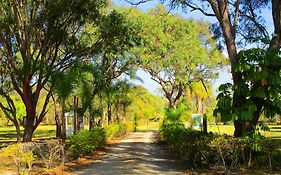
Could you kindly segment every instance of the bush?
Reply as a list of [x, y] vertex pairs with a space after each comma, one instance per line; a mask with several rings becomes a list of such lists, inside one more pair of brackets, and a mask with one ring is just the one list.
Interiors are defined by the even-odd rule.
[[134, 129], [134, 124], [131, 122], [127, 122], [129, 123], [124, 123], [114, 124], [108, 125], [104, 127], [106, 134], [106, 138], [109, 139], [113, 138], [114, 137], [119, 137], [124, 135], [129, 132], [132, 132]]
[[49, 141], [45, 143], [37, 143], [35, 144], [36, 148], [33, 152], [35, 153], [36, 157], [40, 159], [43, 163], [46, 169], [48, 169], [57, 165], [63, 162], [64, 158], [63, 159], [64, 153], [64, 144], [63, 144], [60, 142], [53, 141], [51, 142]]
[[70, 156], [73, 158], [76, 158], [89, 155], [97, 148], [105, 144], [107, 139], [110, 139], [114, 137], [119, 137], [125, 134], [129, 131], [133, 131], [134, 129], [133, 123], [124, 123], [108, 125], [103, 128], [93, 128], [92, 130], [88, 131], [87, 130], [78, 132], [70, 137], [69, 140], [69, 144], [68, 142]]
[[106, 137], [105, 130], [102, 128], [95, 128], [89, 131], [87, 130], [78, 132], [70, 137], [69, 140], [69, 146], [70, 156], [74, 158], [76, 158], [84, 156], [89, 155], [97, 148], [105, 144], [106, 142]]
[[175, 124], [177, 125], [169, 124], [165, 124], [167, 125], [163, 125], [161, 129], [161, 133], [163, 137], [167, 142], [169, 147], [176, 151], [180, 157], [188, 162], [192, 167], [206, 167], [210, 165], [210, 163], [214, 162], [215, 156], [215, 152], [210, 143], [217, 136], [211, 133], [207, 134], [206, 133], [186, 128], [181, 124]]
[[27, 143], [21, 144], [14, 144], [2, 149], [0, 153], [0, 160], [7, 162], [6, 160], [11, 159], [14, 161], [11, 164], [16, 166], [18, 175], [19, 174], [28, 174], [32, 168], [32, 163], [34, 162], [35, 158], [32, 151], [33, 147], [33, 144], [31, 143]]
[[241, 141], [241, 139], [236, 138], [225, 135], [221, 135], [217, 137], [211, 142], [211, 145], [215, 151], [216, 155], [216, 160], [218, 164], [223, 166], [225, 175], [226, 174], [230, 174], [230, 170], [236, 167], [241, 159], [241, 153], [243, 153], [244, 147], [245, 146]]
[[229, 173], [231, 169], [241, 165], [248, 165], [249, 168], [258, 168], [256, 169], [267, 168], [272, 169], [277, 167], [281, 154], [276, 141], [272, 139], [266, 138], [258, 133], [251, 134], [241, 138], [235, 138], [231, 136], [214, 134], [212, 133], [206, 133], [188, 128], [185, 128], [184, 125], [179, 123], [175, 124], [164, 122], [161, 128], [160, 133], [170, 148], [174, 150], [181, 158], [187, 161], [193, 167], [206, 167], [214, 165], [218, 165], [223, 166], [225, 173]]

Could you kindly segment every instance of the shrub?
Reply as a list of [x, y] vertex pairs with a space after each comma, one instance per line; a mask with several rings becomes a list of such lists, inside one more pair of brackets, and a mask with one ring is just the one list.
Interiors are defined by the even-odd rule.
[[28, 174], [32, 168], [32, 164], [35, 159], [35, 158], [32, 151], [33, 145], [32, 143], [23, 143], [25, 144], [20, 143], [18, 144], [14, 144], [2, 149], [0, 153], [0, 158], [3, 160], [12, 159], [14, 163], [10, 163], [15, 165], [17, 169], [17, 173], [20, 174]]
[[281, 154], [279, 149], [278, 151], [278, 142], [272, 139], [266, 138], [257, 132], [252, 133], [242, 138], [234, 138], [233, 136], [221, 135], [210, 133], [206, 133], [188, 128], [185, 128], [183, 124], [178, 123], [174, 124], [163, 122], [160, 132], [161, 135], [167, 143], [169, 147], [173, 149], [180, 157], [188, 162], [190, 166], [198, 168], [199, 167], [205, 167], [217, 164], [224, 166], [225, 173], [229, 173], [231, 169], [236, 167], [239, 165], [248, 165], [249, 168], [269, 168], [270, 170], [277, 167]]
[[106, 138], [109, 139], [113, 138], [114, 137], [119, 137], [124, 135], [129, 132], [132, 132], [134, 129], [134, 124], [131, 122], [127, 122], [129, 123], [124, 123], [114, 124], [108, 125], [104, 127], [106, 134]]
[[224, 173], [227, 174], [229, 174], [231, 169], [235, 168], [238, 165], [241, 153], [241, 150], [244, 150], [241, 146], [245, 144], [241, 144], [240, 139], [232, 137], [226, 135], [222, 135], [217, 137], [211, 142], [211, 145], [215, 151], [216, 155], [216, 160], [219, 165], [222, 165], [224, 169]]
[[206, 167], [208, 166], [214, 161], [215, 157], [214, 151], [210, 144], [212, 140], [217, 136], [211, 133], [207, 134], [206, 133], [186, 128], [181, 124], [165, 124], [167, 125], [163, 125], [161, 129], [161, 133], [163, 137], [167, 142], [170, 148], [171, 148], [176, 151], [181, 158], [185, 160], [193, 167]]
[[126, 122], [125, 124], [127, 127], [127, 133], [130, 132], [134, 132], [135, 130], [135, 125], [133, 121], [131, 122]]
[[105, 144], [107, 139], [110, 139], [114, 137], [119, 137], [125, 134], [129, 131], [133, 131], [134, 127], [133, 123], [129, 122], [127, 123], [113, 124], [105, 126], [104, 128], [93, 128], [92, 130], [88, 131], [87, 130], [78, 132], [73, 135], [69, 138], [69, 144], [68, 142], [70, 156], [73, 158], [76, 158], [89, 155], [90, 154], [97, 148]]
[[60, 142], [52, 141], [54, 142], [47, 141], [49, 142], [43, 143], [36, 143], [36, 149], [32, 152], [34, 152], [37, 158], [41, 159], [46, 169], [48, 169], [58, 164], [63, 162], [64, 158], [63, 159], [64, 153], [64, 145]]
[[105, 144], [106, 142], [106, 137], [105, 130], [102, 128], [93, 128], [93, 129], [89, 131], [87, 130], [78, 132], [70, 137], [69, 140], [69, 149], [71, 157], [76, 158], [84, 156], [89, 155], [97, 148]]

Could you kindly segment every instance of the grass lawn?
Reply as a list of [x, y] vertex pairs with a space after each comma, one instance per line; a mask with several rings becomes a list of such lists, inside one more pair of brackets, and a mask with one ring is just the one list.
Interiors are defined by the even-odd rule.
[[137, 127], [137, 131], [153, 130], [158, 130], [159, 128], [159, 123], [157, 122], [149, 122], [149, 124], [147, 125], [138, 125]]
[[[55, 136], [55, 125], [39, 125], [37, 129], [35, 131], [33, 137], [35, 139], [43, 139], [54, 138]], [[0, 127], [0, 142], [12, 141], [16, 141], [16, 134], [15, 127], [13, 126], [10, 126], [6, 127]], [[24, 129], [24, 128], [21, 127], [21, 128], [22, 134]]]
[[[208, 127], [208, 131], [223, 134], [233, 135], [234, 131], [234, 126], [232, 125], [209, 125]], [[270, 131], [261, 131], [262, 134], [267, 137], [276, 138], [281, 139], [281, 125], [269, 125], [270, 129]]]
[[222, 134], [233, 135], [234, 131], [234, 126], [232, 125], [208, 125], [208, 131], [211, 132]]
[[[39, 126], [35, 131], [33, 137], [35, 140], [38, 139], [44, 139], [55, 138], [55, 125], [39, 125]], [[15, 128], [14, 126], [11, 126], [7, 127], [0, 127], [0, 142], [15, 141], [16, 141], [16, 135]], [[232, 125], [208, 125], [208, 131], [210, 132], [214, 132], [218, 133], [223, 134], [233, 135], [234, 131], [234, 126]], [[274, 138], [281, 139], [281, 125], [269, 125], [270, 129], [270, 132], [266, 132], [262, 131], [262, 134], [268, 137]], [[159, 126], [157, 122], [149, 122], [148, 126], [144, 125], [139, 125], [137, 128], [138, 131], [151, 130], [158, 130]], [[85, 125], [85, 129], [89, 128]], [[23, 128], [21, 128], [23, 134]]]

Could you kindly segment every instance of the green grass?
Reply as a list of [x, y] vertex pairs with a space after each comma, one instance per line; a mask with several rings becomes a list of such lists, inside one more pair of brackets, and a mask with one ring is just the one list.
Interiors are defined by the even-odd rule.
[[222, 134], [233, 135], [234, 131], [234, 126], [232, 125], [208, 125], [208, 131], [211, 132]]
[[149, 122], [149, 124], [147, 125], [143, 124], [145, 125], [141, 125], [137, 126], [137, 131], [153, 130], [158, 130], [159, 128], [159, 123], [157, 122]]
[[[55, 125], [40, 125], [35, 131], [33, 137], [35, 139], [45, 139], [54, 138], [55, 136]], [[16, 135], [15, 128], [14, 126], [11, 126], [7, 127], [0, 127], [0, 142], [12, 141], [16, 141]], [[208, 131], [210, 132], [214, 132], [218, 133], [223, 134], [233, 135], [234, 131], [234, 129], [233, 125], [209, 125], [208, 127]], [[262, 134], [268, 137], [281, 139], [281, 125], [269, 125], [270, 129], [271, 129], [270, 132], [266, 132], [262, 131]], [[137, 128], [138, 131], [153, 130], [158, 130], [160, 125], [156, 122], [149, 122], [148, 126], [144, 124], [143, 125], [139, 125]], [[88, 125], [83, 128], [88, 129]], [[21, 128], [22, 134], [24, 128]]]
[[[218, 133], [223, 134], [233, 135], [234, 131], [234, 126], [232, 125], [209, 125], [208, 127], [208, 131], [210, 132], [214, 132]], [[269, 125], [270, 129], [270, 131], [261, 131], [262, 134], [267, 137], [276, 138], [281, 139], [281, 126], [279, 125]]]
[[[35, 139], [43, 139], [54, 138], [55, 136], [55, 125], [40, 125], [35, 131], [33, 137]], [[8, 126], [6, 127], [0, 127], [0, 142], [11, 141], [15, 141], [16, 139], [16, 134], [15, 127], [13, 126]], [[21, 133], [23, 133], [24, 128], [21, 127]]]

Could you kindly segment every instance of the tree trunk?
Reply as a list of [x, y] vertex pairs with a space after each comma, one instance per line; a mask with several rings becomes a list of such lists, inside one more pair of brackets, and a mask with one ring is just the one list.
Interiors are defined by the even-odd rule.
[[17, 143], [20, 143], [21, 142], [21, 138], [20, 125], [19, 126], [18, 122], [13, 123], [15, 124], [16, 131], [17, 135]]
[[[281, 1], [279, 0], [272, 0], [272, 12], [274, 27], [274, 35], [270, 43], [270, 45], [268, 51], [269, 52], [273, 51], [277, 51], [280, 49], [281, 43]], [[250, 131], [254, 130], [259, 120], [261, 114], [260, 113], [262, 109], [263, 105], [262, 106], [263, 102], [260, 100], [256, 99], [257, 100], [254, 100], [256, 107], [257, 105], [257, 110], [258, 111], [254, 112], [253, 117], [251, 120], [245, 122], [243, 121], [235, 121], [234, 125], [235, 127], [235, 131], [234, 135], [237, 137], [239, 137]], [[245, 98], [241, 98], [239, 102], [242, 106]]]
[[116, 109], [116, 122], [119, 123], [120, 122], [120, 118], [119, 107], [119, 100], [117, 100]]
[[175, 104], [173, 99], [171, 95], [170, 94], [166, 94], [166, 98], [168, 99], [170, 109], [171, 108], [176, 109], [176, 104]]
[[58, 105], [57, 101], [53, 95], [51, 95], [51, 96], [53, 100], [55, 111], [55, 116], [56, 132], [56, 138], [60, 138], [61, 136], [61, 122], [58, 109]]
[[32, 140], [33, 133], [35, 129], [34, 125], [35, 115], [35, 109], [34, 109], [30, 106], [26, 106], [27, 110], [26, 115], [27, 113], [26, 119], [26, 123], [24, 131], [23, 140], [23, 142], [31, 142]]
[[207, 118], [205, 105], [205, 101], [202, 97], [201, 102], [201, 109], [203, 116], [203, 132], [207, 133]]
[[112, 108], [110, 104], [108, 103], [107, 109], [108, 115], [108, 124], [112, 124], [113, 123], [112, 118]]
[[[238, 72], [237, 73], [235, 69], [239, 62], [239, 59], [237, 55], [237, 50], [235, 40], [236, 33], [235, 28], [237, 26], [232, 26], [227, 2], [223, 1], [219, 1], [219, 3], [217, 4], [211, 4], [214, 11], [222, 29], [223, 33], [223, 34], [227, 48], [228, 53], [231, 65], [231, 72], [234, 86], [235, 86], [241, 83], [242, 79], [242, 74]], [[244, 121], [236, 120], [234, 122], [235, 131], [234, 134], [235, 137], [239, 137], [243, 135], [244, 133]], [[233, 97], [233, 107], [236, 108], [240, 108], [244, 103], [245, 97], [238, 94], [234, 92]]]
[[77, 98], [78, 97], [74, 96], [73, 107], [74, 112], [73, 123], [73, 130], [75, 134], [77, 131], [78, 122], [77, 109]]
[[56, 138], [60, 138], [61, 137], [62, 129], [60, 117], [58, 112], [59, 111], [55, 112], [55, 116], [56, 128]]
[[63, 100], [62, 107], [62, 115], [61, 113], [62, 117], [61, 115], [62, 121], [62, 129], [61, 136], [62, 142], [65, 142], [66, 140], [66, 121], [67, 123], [65, 116], [65, 103]]
[[90, 130], [94, 128], [95, 124], [94, 116], [90, 116], [89, 124], [89, 128]]
[[123, 105], [123, 122], [125, 122], [127, 117], [126, 109], [126, 105]]
[[281, 45], [281, 1], [279, 0], [272, 0], [272, 14], [274, 26], [274, 36], [271, 41], [269, 50], [279, 50]]
[[106, 123], [105, 120], [105, 112], [106, 111], [102, 110], [101, 118], [101, 122], [100, 123], [101, 127], [104, 127]]

